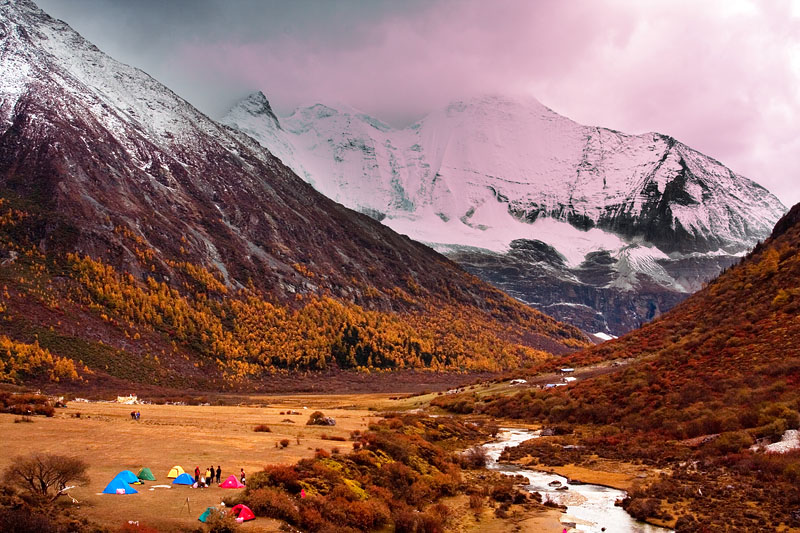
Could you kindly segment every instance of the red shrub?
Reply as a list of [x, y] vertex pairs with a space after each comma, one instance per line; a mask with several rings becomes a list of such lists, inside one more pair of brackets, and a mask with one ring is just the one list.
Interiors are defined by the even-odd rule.
[[271, 488], [262, 488], [254, 490], [248, 490], [245, 496], [244, 501], [256, 515], [279, 519], [294, 524], [299, 523], [300, 515], [298, 509], [293, 499], [283, 491]]

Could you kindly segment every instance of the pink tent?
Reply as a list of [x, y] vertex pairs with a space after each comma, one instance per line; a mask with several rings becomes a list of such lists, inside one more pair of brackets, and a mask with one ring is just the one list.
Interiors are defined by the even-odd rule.
[[236, 521], [239, 522], [247, 521], [255, 519], [255, 515], [250, 509], [250, 508], [242, 504], [238, 504], [232, 508], [230, 512], [236, 517]]
[[245, 486], [237, 479], [235, 475], [230, 475], [227, 479], [220, 484], [219, 487], [224, 488], [244, 488]]

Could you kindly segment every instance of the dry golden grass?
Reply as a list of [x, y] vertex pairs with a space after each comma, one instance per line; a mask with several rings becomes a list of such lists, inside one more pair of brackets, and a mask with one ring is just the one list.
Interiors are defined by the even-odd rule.
[[[570, 479], [578, 480], [585, 483], [596, 484], [629, 491], [641, 476], [653, 475], [653, 470], [638, 465], [617, 461], [597, 459], [597, 464], [590, 467], [569, 464], [561, 466], [539, 466], [539, 468], [561, 475]], [[529, 460], [522, 459], [519, 464], [529, 464]]]
[[[164, 531], [175, 531], [199, 526], [197, 518], [206, 507], [219, 504], [222, 498], [237, 491], [213, 486], [207, 490], [178, 486], [150, 491], [149, 487], [172, 482], [165, 477], [172, 466], [180, 465], [191, 475], [197, 465], [203, 471], [212, 464], [222, 466], [222, 479], [242, 468], [250, 475], [270, 463], [293, 463], [303, 457], [312, 456], [316, 448], [330, 449], [337, 446], [345, 453], [350, 447], [350, 442], [332, 442], [318, 438], [322, 433], [347, 437], [355, 429], [364, 430], [376, 414], [366, 409], [338, 409], [325, 406], [347, 404], [340, 399], [329, 402], [307, 398], [291, 400], [284, 396], [276, 407], [122, 405], [107, 403], [71, 403], [68, 408], [58, 410], [55, 418], [36, 417], [33, 424], [14, 424], [14, 415], [0, 415], [0, 432], [3, 436], [3, 452], [0, 456], [0, 468], [5, 469], [13, 457], [39, 451], [80, 457], [89, 463], [90, 485], [69, 490], [69, 494], [80, 502], [76, 507], [93, 521], [110, 528], [117, 528], [130, 519]], [[123, 496], [100, 494], [108, 482], [121, 470], [128, 469], [135, 473], [145, 465], [152, 470], [158, 481], [136, 486], [140, 494]], [[338, 420], [335, 427], [305, 426], [312, 409], [319, 409]], [[243, 531], [278, 531], [278, 522], [262, 519], [244, 524]], [[272, 430], [268, 433], [257, 433], [252, 430], [257, 424], [267, 424]], [[142, 412], [139, 422], [130, 419], [130, 413], [134, 408]], [[283, 438], [291, 443], [284, 450], [274, 447]], [[279, 415], [288, 409], [299, 411], [299, 415]], [[79, 411], [82, 417], [72, 418]], [[282, 422], [288, 418], [296, 423]]]
[[504, 533], [510, 531], [525, 533], [561, 532], [563, 527], [560, 521], [562, 514], [560, 510], [541, 506], [532, 508], [514, 504], [509, 510], [506, 518], [498, 518], [495, 514], [495, 510], [498, 504], [487, 499], [483, 508], [477, 513], [469, 507], [468, 498], [465, 494], [443, 500], [451, 509], [450, 517], [452, 530], [462, 533]]

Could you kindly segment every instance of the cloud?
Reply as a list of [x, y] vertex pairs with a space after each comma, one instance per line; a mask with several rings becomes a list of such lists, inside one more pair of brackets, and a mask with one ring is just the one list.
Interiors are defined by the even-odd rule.
[[800, 139], [800, 0], [753, 2], [746, 0], [640, 2], [633, 0], [518, 0], [484, 0], [300, 2], [199, 1], [114, 3], [109, 0], [42, 1], [44, 8], [62, 17], [112, 55], [145, 69], [212, 116], [219, 116], [239, 98], [261, 88], [281, 114], [303, 104], [344, 102], [396, 125], [403, 125], [450, 101], [484, 92], [532, 94], [556, 111], [582, 123], [606, 126], [633, 133], [656, 130], [673, 136], [771, 189], [788, 205], [800, 201]]

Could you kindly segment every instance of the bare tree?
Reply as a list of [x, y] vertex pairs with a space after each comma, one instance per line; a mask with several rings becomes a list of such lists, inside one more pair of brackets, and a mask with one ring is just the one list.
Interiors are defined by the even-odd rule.
[[69, 484], [77, 485], [88, 483], [89, 479], [86, 473], [88, 466], [82, 459], [51, 454], [34, 454], [26, 457], [18, 457], [13, 460], [11, 465], [5, 470], [3, 478], [6, 482], [17, 486], [47, 500], [52, 501], [58, 498]]

